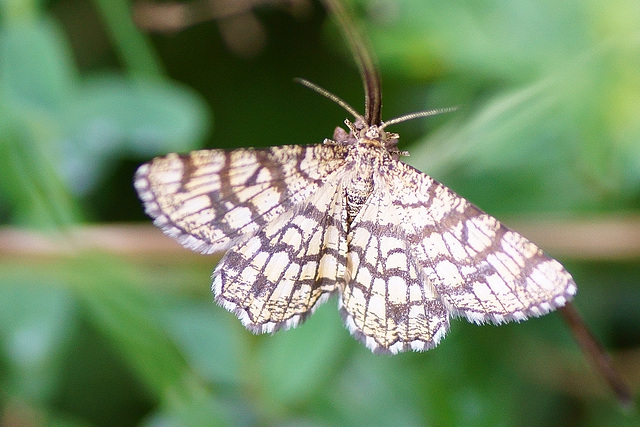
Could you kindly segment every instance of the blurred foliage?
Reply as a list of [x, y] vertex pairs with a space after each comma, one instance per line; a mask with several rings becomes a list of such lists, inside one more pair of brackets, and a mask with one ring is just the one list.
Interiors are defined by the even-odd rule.
[[[638, 415], [620, 412], [601, 380], [593, 373], [557, 315], [497, 328], [452, 321], [452, 331], [438, 348], [422, 354], [377, 357], [347, 335], [332, 299], [297, 329], [270, 336], [251, 336], [231, 314], [211, 303], [207, 282], [216, 259], [200, 256], [200, 262], [135, 260], [104, 253], [80, 253], [57, 257], [16, 257], [0, 260], [0, 422], [28, 425], [392, 425], [638, 425]], [[254, 9], [267, 37], [264, 51], [252, 58], [238, 58], [227, 49], [213, 20], [174, 34], [148, 36], [136, 30], [125, 0], [0, 0], [0, 224], [63, 232], [70, 224], [139, 220], [145, 217], [130, 185], [135, 166], [155, 155], [207, 146], [225, 148], [320, 142], [344, 119], [345, 112], [290, 80], [298, 76], [317, 82], [359, 108], [362, 102], [361, 82], [338, 32], [317, 3], [298, 20], [268, 4]], [[640, 4], [636, 0], [392, 1], [359, 1], [352, 6], [380, 61], [385, 99], [384, 118], [435, 107], [460, 106], [459, 112], [399, 125], [402, 148], [412, 152], [409, 162], [437, 178], [494, 215], [560, 214], [566, 217], [639, 211], [640, 195]], [[574, 274], [580, 290], [576, 302], [596, 335], [616, 354], [640, 351], [640, 265], [636, 262], [564, 262]], [[629, 368], [637, 385], [640, 365]], [[211, 133], [213, 114], [218, 127]]]

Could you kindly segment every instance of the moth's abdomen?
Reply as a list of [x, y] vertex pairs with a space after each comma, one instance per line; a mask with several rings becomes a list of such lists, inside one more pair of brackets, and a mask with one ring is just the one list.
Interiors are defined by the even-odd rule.
[[356, 177], [345, 190], [347, 210], [347, 224], [349, 227], [373, 191], [373, 184], [370, 177]]

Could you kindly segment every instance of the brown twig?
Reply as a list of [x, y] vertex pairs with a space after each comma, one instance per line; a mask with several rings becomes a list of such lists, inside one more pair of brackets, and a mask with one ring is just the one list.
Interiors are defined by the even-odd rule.
[[603, 376], [616, 396], [619, 403], [622, 407], [628, 410], [632, 409], [634, 405], [633, 400], [633, 396], [629, 386], [619, 373], [614, 367], [609, 356], [594, 337], [573, 304], [570, 303], [558, 310], [569, 327], [582, 350], [591, 361], [596, 370]]
[[202, 22], [236, 17], [250, 13], [254, 7], [264, 4], [270, 4], [287, 6], [292, 14], [298, 16], [310, 7], [307, 0], [225, 0], [199, 0], [191, 2], [178, 1], [157, 3], [147, 0], [138, 0], [133, 5], [133, 16], [137, 26], [145, 31], [163, 33], [180, 31]]
[[365, 122], [369, 125], [378, 125], [382, 124], [381, 117], [381, 109], [382, 101], [380, 77], [375, 58], [364, 37], [359, 33], [355, 24], [352, 20], [340, 1], [336, 0], [322, 0], [327, 10], [336, 20], [339, 28], [342, 32], [349, 48], [350, 48], [360, 72], [362, 82], [364, 86], [365, 98]]
[[[640, 216], [608, 216], [588, 220], [536, 218], [521, 219], [513, 218], [507, 222], [512, 228], [525, 236], [550, 253], [559, 258], [588, 261], [615, 261], [622, 262], [640, 259], [640, 236], [640, 220]], [[0, 228], [0, 256], [27, 256], [39, 254], [62, 255], [73, 249], [86, 249], [101, 250], [125, 256], [134, 253], [141, 255], [159, 251], [176, 254], [189, 252], [150, 224], [113, 224], [107, 225], [79, 226], [66, 231], [56, 231], [48, 232], [9, 227]], [[610, 236], [605, 240], [604, 235]]]
[[160, 3], [143, 0], [133, 3], [133, 17], [137, 27], [147, 32], [164, 33], [174, 33], [206, 21], [216, 20], [220, 34], [229, 50], [242, 57], [252, 57], [261, 52], [266, 42], [266, 32], [261, 23], [253, 13], [253, 9], [262, 4], [270, 4], [276, 6], [284, 6], [290, 14], [296, 17], [309, 15], [310, 6], [308, 0], [199, 0], [191, 2], [166, 2]]

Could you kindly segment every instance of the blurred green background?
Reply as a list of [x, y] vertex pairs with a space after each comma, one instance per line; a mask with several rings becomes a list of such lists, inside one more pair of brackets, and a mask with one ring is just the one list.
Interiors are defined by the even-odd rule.
[[[149, 224], [130, 184], [136, 167], [156, 155], [205, 147], [223, 148], [319, 143], [344, 121], [346, 112], [291, 80], [303, 77], [331, 90], [361, 111], [363, 95], [358, 73], [340, 35], [319, 4], [307, 1], [261, 5], [238, 11], [239, 1], [189, 2], [190, 15], [180, 15], [180, 9], [138, 8], [140, 22], [174, 18], [183, 25], [185, 16], [202, 21], [178, 31], [142, 32], [132, 22], [132, 3], [122, 0], [0, 0], [0, 261], [0, 425], [409, 425], [638, 425], [638, 414], [621, 411], [601, 378], [593, 372], [557, 313], [518, 324], [479, 327], [456, 319], [446, 339], [434, 351], [378, 357], [350, 337], [340, 320], [333, 298], [299, 328], [269, 336], [252, 336], [232, 314], [212, 303], [208, 278], [218, 258], [190, 254], [186, 249], [128, 251], [135, 239], [103, 246], [94, 227], [78, 235], [78, 226], [134, 222]], [[410, 162], [499, 218], [575, 220], [639, 215], [640, 209], [640, 1], [553, 0], [359, 1], [350, 2], [377, 55], [383, 77], [384, 119], [429, 108], [461, 106], [458, 112], [395, 126]], [[640, 254], [581, 258], [566, 252], [561, 259], [579, 283], [576, 305], [636, 391], [640, 382]], [[111, 238], [131, 237], [127, 230], [116, 229]]]

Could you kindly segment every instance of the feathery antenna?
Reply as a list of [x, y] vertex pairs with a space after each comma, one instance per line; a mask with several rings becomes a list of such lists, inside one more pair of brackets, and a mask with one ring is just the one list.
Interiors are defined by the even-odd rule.
[[402, 122], [412, 120], [416, 118], [428, 117], [440, 114], [445, 113], [456, 111], [459, 107], [449, 107], [445, 108], [434, 109], [412, 113], [401, 116], [382, 123], [379, 129], [383, 129], [388, 126]]
[[316, 84], [302, 78], [295, 78], [294, 81], [301, 84], [306, 87], [331, 100], [336, 103], [348, 112], [356, 119], [358, 119], [364, 122], [364, 119], [361, 114], [356, 111], [353, 107], [341, 98]]

